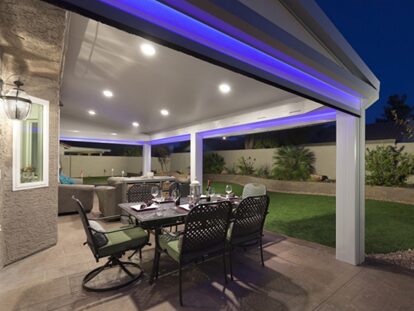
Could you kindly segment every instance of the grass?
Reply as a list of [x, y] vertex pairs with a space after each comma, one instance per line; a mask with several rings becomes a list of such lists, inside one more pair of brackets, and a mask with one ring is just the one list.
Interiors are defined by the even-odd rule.
[[[270, 231], [284, 234], [293, 237], [314, 242], [332, 247], [335, 247], [335, 197], [281, 193], [269, 192], [270, 201], [269, 212], [266, 220], [265, 229]], [[405, 204], [386, 202], [371, 200], [366, 200], [366, 253], [387, 253], [399, 250], [414, 248], [414, 206]], [[213, 185], [217, 193], [224, 193], [225, 183], [219, 183], [215, 182]], [[243, 186], [232, 184], [233, 190], [237, 195], [241, 195]]]
[[107, 178], [108, 180], [109, 176], [100, 176], [98, 177], [85, 177], [83, 178], [83, 182], [84, 184], [95, 185], [106, 185], [107, 183]]

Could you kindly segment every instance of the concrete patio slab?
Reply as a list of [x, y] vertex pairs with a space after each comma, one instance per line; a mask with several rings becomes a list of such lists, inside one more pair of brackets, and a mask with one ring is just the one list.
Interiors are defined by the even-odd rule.
[[[239, 251], [234, 257], [235, 280], [225, 287], [222, 272], [221, 259], [211, 260], [199, 265], [186, 268], [184, 274], [184, 301], [186, 310], [359, 310], [411, 310], [413, 303], [414, 277], [404, 271], [375, 265], [353, 266], [336, 260], [334, 249], [308, 242], [266, 232], [264, 242], [265, 268], [261, 267], [258, 250]], [[0, 294], [1, 310], [171, 310], [180, 309], [178, 301], [178, 278], [173, 261], [163, 256], [160, 265], [162, 275], [153, 285], [149, 285], [148, 278], [152, 263], [153, 249], [148, 246], [143, 253], [143, 267], [146, 273], [139, 282], [122, 290], [105, 293], [92, 293], [82, 290], [81, 281], [86, 273], [97, 266], [87, 246], [82, 245], [85, 239], [83, 229], [77, 215], [59, 217], [59, 238], [56, 246], [8, 266], [0, 271]], [[116, 227], [118, 223], [109, 223], [106, 227]]]

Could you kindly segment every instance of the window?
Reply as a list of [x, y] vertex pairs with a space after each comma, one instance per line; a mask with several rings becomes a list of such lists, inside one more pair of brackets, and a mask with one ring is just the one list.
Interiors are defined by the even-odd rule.
[[31, 97], [32, 103], [31, 111], [27, 119], [23, 121], [14, 121], [13, 128], [13, 191], [43, 187], [48, 187], [48, 161], [49, 155], [48, 150], [49, 140], [48, 142], [49, 134], [49, 102], [37, 98]]

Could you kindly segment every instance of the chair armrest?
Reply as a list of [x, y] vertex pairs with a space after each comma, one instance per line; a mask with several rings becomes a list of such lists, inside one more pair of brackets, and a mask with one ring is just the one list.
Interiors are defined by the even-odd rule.
[[89, 227], [91, 230], [97, 233], [100, 233], [105, 234], [119, 232], [127, 230], [132, 228], [134, 227], [127, 227], [121, 228], [105, 231], [103, 231], [97, 230], [91, 227]]
[[119, 219], [121, 215], [115, 215], [111, 216], [101, 217], [96, 218], [88, 217], [88, 220], [100, 221], [113, 220], [117, 220]]

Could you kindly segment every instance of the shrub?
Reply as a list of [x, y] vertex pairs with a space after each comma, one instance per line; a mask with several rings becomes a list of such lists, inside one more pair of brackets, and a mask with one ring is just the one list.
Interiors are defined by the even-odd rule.
[[208, 153], [204, 155], [203, 162], [203, 166], [205, 173], [216, 174], [218, 174], [222, 172], [224, 168], [225, 164], [224, 158], [220, 155], [216, 153]]
[[404, 147], [403, 146], [399, 148], [396, 146], [378, 146], [374, 149], [371, 150], [367, 148], [366, 155], [366, 168], [367, 174], [366, 179], [366, 183], [370, 185], [389, 186], [405, 186], [408, 176], [414, 174], [414, 156], [403, 151]]
[[276, 179], [285, 180], [308, 180], [311, 174], [315, 172], [314, 164], [315, 162], [315, 155], [310, 150], [300, 146], [284, 146], [275, 151], [273, 169], [272, 173]]
[[233, 175], [237, 174], [237, 172], [234, 164], [233, 163], [232, 167], [225, 168], [225, 169], [227, 172], [227, 174], [231, 174]]
[[265, 178], [269, 178], [270, 174], [269, 166], [265, 165], [257, 169], [256, 174], [258, 177]]
[[254, 168], [254, 162], [257, 160], [250, 157], [246, 158], [243, 156], [240, 158], [239, 159], [237, 165], [237, 169], [238, 169], [240, 174], [243, 175], [250, 175], [254, 174], [255, 169]]

